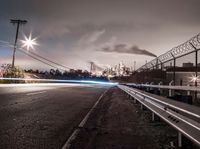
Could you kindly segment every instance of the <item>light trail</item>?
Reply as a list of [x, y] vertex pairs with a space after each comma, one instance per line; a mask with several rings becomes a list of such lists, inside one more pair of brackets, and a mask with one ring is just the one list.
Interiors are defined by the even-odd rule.
[[18, 78], [7, 78], [1, 77], [0, 80], [15, 81], [30, 81], [45, 82], [49, 82], [64, 83], [77, 83], [90, 84], [94, 84], [109, 85], [118, 85], [117, 81], [116, 83], [110, 82], [97, 81], [87, 80], [64, 80], [48, 79], [34, 79]]

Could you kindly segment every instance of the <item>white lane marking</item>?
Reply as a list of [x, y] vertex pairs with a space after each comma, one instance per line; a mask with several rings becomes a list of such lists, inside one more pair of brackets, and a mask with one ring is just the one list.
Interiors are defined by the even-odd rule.
[[80, 129], [78, 128], [82, 128], [84, 126], [91, 114], [94, 110], [100, 101], [107, 92], [109, 89], [107, 89], [107, 90], [103, 92], [96, 102], [84, 118], [80, 123], [78, 126], [79, 127], [75, 129], [74, 131], [65, 143], [63, 147], [61, 148], [64, 149], [69, 149], [73, 140], [76, 139], [77, 136], [80, 131]]
[[32, 95], [41, 94], [47, 92], [45, 91], [42, 91], [38, 92], [34, 92], [26, 94], [27, 96]]

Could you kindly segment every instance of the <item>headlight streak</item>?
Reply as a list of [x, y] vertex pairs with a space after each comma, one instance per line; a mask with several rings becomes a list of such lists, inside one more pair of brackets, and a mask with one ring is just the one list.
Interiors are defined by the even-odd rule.
[[7, 78], [1, 77], [0, 80], [15, 81], [32, 81], [43, 82], [47, 82], [62, 83], [77, 83], [90, 84], [94, 84], [109, 85], [118, 85], [118, 83], [106, 82], [100, 81], [84, 80], [63, 80], [47, 79], [34, 79], [18, 78]]

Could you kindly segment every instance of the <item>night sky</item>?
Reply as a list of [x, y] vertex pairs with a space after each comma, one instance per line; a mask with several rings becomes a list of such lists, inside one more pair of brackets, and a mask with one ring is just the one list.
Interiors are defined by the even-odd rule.
[[[155, 58], [150, 55], [140, 55], [129, 52], [121, 52], [122, 49], [117, 49], [117, 52], [109, 52], [119, 45], [126, 45], [127, 47], [136, 47], [140, 50], [146, 51], [154, 55], [159, 55], [186, 41], [200, 32], [200, 0], [0, 0], [0, 64], [7, 63], [11, 63], [12, 50], [8, 47], [3, 47], [6, 45], [2, 41], [8, 42], [13, 45], [16, 30], [16, 26], [14, 26], [10, 23], [10, 19], [24, 19], [29, 22], [20, 29], [20, 33], [19, 40], [24, 38], [22, 34], [29, 35], [32, 31], [33, 37], [37, 37], [37, 41], [40, 45], [35, 47], [34, 52], [64, 65], [77, 69], [89, 69], [89, 65], [88, 61], [92, 61], [102, 67], [111, 66], [122, 61], [129, 66], [133, 65], [134, 61], [137, 61], [137, 68], [145, 63], [145, 61]], [[16, 65], [25, 68], [47, 69], [51, 68], [26, 56], [17, 52], [16, 59]], [[106, 48], [111, 50], [104, 51]], [[128, 48], [124, 51], [128, 51]]]

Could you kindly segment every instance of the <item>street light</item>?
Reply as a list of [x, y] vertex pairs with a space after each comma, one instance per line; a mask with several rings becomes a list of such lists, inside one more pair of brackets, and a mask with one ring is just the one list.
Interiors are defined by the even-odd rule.
[[191, 80], [189, 81], [195, 83], [196, 84], [199, 80], [199, 76], [194, 76], [190, 77]]
[[28, 37], [24, 35], [24, 40], [21, 40], [22, 44], [22, 48], [25, 47], [26, 47], [29, 52], [30, 47], [32, 49], [34, 49], [34, 46], [39, 44], [36, 42], [37, 38], [32, 38], [32, 34], [30, 34], [29, 37]]

